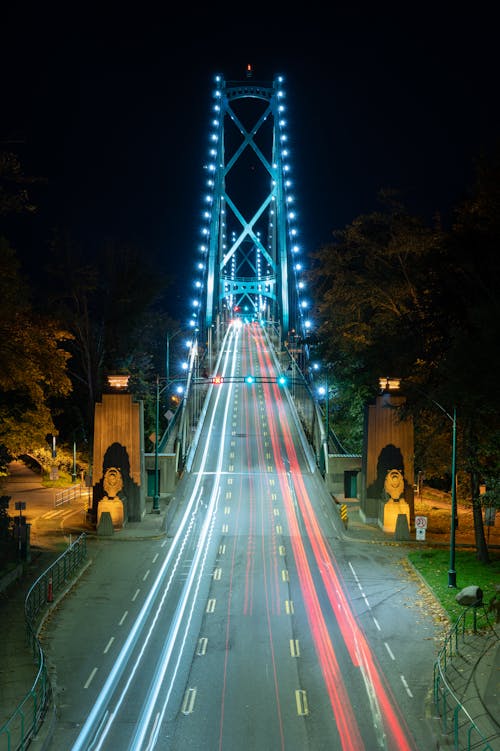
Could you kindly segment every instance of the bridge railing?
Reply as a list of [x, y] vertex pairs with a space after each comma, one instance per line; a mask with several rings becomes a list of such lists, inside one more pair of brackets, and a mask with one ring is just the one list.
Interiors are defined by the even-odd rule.
[[26, 749], [32, 739], [39, 730], [51, 701], [51, 688], [44, 654], [37, 636], [37, 627], [40, 621], [40, 614], [49, 607], [57, 593], [65, 586], [87, 557], [86, 534], [82, 533], [51, 565], [32, 585], [25, 598], [25, 614], [27, 641], [37, 663], [37, 670], [32, 687], [20, 702], [10, 719], [0, 729], [0, 751], [18, 751]]
[[[323, 475], [327, 472], [329, 446], [333, 446], [335, 452], [343, 454], [344, 450], [330, 425], [327, 436], [325, 428], [326, 422], [324, 414], [313, 391], [313, 386], [304, 373], [304, 363], [300, 360], [303, 355], [302, 349], [299, 354], [282, 341], [280, 328], [278, 324], [268, 321], [266, 325], [267, 337], [275, 353], [277, 365], [287, 377], [289, 391], [306, 437], [314, 452], [318, 466]], [[163, 436], [160, 446], [180, 444], [179, 457], [180, 469], [184, 463], [192, 443], [203, 406], [208, 386], [199, 375], [205, 368], [203, 364], [208, 356], [207, 352], [199, 353], [197, 362], [191, 365], [185, 396], [168, 428], [168, 435]], [[210, 354], [215, 360], [217, 355], [214, 349]], [[223, 337], [218, 335], [215, 341], [221, 341]], [[211, 372], [211, 367], [206, 367], [207, 372]]]
[[319, 404], [314, 392], [314, 384], [308, 376], [303, 348], [296, 348], [282, 341], [279, 327], [271, 324], [266, 330], [283, 373], [288, 377], [290, 393], [307, 439], [314, 451], [319, 469], [324, 475], [327, 470], [327, 453], [332, 446], [336, 453], [345, 454], [344, 449], [330, 424], [327, 435], [326, 428], [327, 421], [323, 410]]

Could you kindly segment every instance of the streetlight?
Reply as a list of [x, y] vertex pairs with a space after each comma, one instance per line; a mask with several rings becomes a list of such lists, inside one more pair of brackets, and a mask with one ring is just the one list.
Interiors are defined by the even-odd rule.
[[439, 408], [452, 423], [452, 454], [451, 477], [452, 486], [451, 493], [451, 511], [450, 534], [450, 552], [448, 576], [448, 588], [457, 588], [456, 578], [455, 559], [455, 542], [457, 522], [456, 476], [456, 429], [457, 425], [456, 414], [456, 408], [453, 406], [453, 415], [450, 415], [442, 405], [430, 397], [427, 397]]
[[[154, 475], [155, 480], [154, 485], [154, 491], [152, 513], [160, 513], [159, 501], [160, 497], [159, 482], [159, 417], [160, 395], [171, 385], [177, 381], [175, 380], [168, 380], [161, 390], [160, 387], [160, 378], [158, 374], [156, 377], [156, 403], [155, 426], [155, 452]], [[178, 386], [178, 392], [181, 393], [180, 388]]]
[[329, 404], [328, 406], [329, 390], [328, 377], [326, 377], [326, 385], [324, 386], [322, 385], [318, 387], [318, 394], [325, 398], [325, 426], [326, 440], [328, 444], [329, 426]]
[[443, 412], [443, 413], [452, 423], [452, 454], [451, 477], [452, 486], [451, 491], [451, 510], [450, 533], [450, 551], [448, 577], [448, 588], [457, 588], [456, 578], [455, 559], [455, 544], [457, 521], [456, 477], [456, 430], [457, 426], [456, 411], [456, 407], [453, 407], [453, 415], [450, 415], [446, 409], [438, 402], [423, 392], [419, 392], [424, 395]]
[[[156, 381], [156, 403], [155, 436], [155, 454], [154, 475], [155, 479], [154, 486], [154, 491], [152, 513], [160, 513], [159, 502], [159, 486], [158, 463], [159, 426], [159, 412], [160, 388], [160, 379], [157, 374]], [[167, 356], [167, 364], [168, 362], [168, 354]]]
[[73, 463], [72, 482], [75, 483], [76, 481], [76, 469], [77, 465], [76, 460], [76, 441], [75, 432], [73, 435]]
[[456, 409], [454, 406], [453, 411], [453, 417], [446, 413], [447, 417], [452, 420], [452, 501], [451, 518], [450, 541], [450, 561], [448, 575], [448, 588], [456, 588], [455, 551], [456, 516], [457, 512], [456, 493]]
[[179, 329], [172, 334], [167, 331], [166, 340], [166, 378], [168, 384], [170, 381], [170, 341], [180, 334], [183, 333], [183, 329]]

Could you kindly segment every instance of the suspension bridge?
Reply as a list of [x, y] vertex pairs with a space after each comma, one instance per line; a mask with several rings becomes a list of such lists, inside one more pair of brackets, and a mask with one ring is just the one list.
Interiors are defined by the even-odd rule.
[[215, 383], [221, 383], [216, 367], [221, 343], [230, 322], [239, 318], [243, 323], [257, 322], [265, 328], [279, 359], [281, 384], [289, 387], [306, 434], [313, 447], [322, 472], [327, 471], [329, 443], [335, 451], [343, 453], [342, 447], [328, 424], [325, 405], [320, 405], [311, 387], [310, 350], [308, 342], [311, 332], [311, 322], [308, 317], [307, 285], [293, 190], [291, 150], [289, 144], [285, 83], [282, 75], [267, 83], [254, 80], [251, 66], [247, 66], [246, 78], [242, 81], [226, 81], [221, 75], [215, 76], [212, 109], [209, 125], [207, 159], [203, 167], [206, 177], [199, 245], [197, 249], [195, 290], [188, 327], [192, 333], [187, 385], [181, 405], [158, 444], [159, 452], [176, 452], [180, 466], [185, 462], [203, 405], [207, 382], [202, 373]]

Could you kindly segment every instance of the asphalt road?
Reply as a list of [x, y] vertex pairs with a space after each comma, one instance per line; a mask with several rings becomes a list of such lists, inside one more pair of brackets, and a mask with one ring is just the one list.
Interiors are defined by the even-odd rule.
[[[289, 750], [356, 749], [432, 749], [433, 727], [430, 706], [433, 665], [442, 635], [432, 612], [425, 607], [420, 581], [403, 566], [405, 546], [355, 542], [347, 537], [295, 423], [285, 396], [268, 385], [227, 385], [213, 392], [196, 456], [177, 493], [177, 514], [166, 535], [147, 540], [89, 540], [91, 566], [46, 623], [42, 636], [57, 696], [58, 718], [50, 750], [88, 748], [101, 749], [285, 749]], [[249, 366], [273, 367], [251, 330], [227, 341], [225, 368], [247, 373]]]

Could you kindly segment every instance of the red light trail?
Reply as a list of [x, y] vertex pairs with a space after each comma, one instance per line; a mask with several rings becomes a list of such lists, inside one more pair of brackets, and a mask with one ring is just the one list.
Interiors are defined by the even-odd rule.
[[[310, 502], [303, 480], [282, 402], [282, 393], [276, 385], [264, 384], [266, 399], [272, 399], [278, 406], [280, 428], [283, 433], [290, 471], [298, 504], [303, 517], [307, 533], [328, 598], [353, 664], [362, 669], [373, 690], [385, 726], [381, 729], [390, 748], [396, 751], [411, 751], [413, 747], [408, 740], [392, 703], [383, 684], [364, 634], [356, 622], [333, 566], [332, 553], [325, 541]], [[279, 478], [289, 526], [291, 542], [308, 617], [319, 661], [336, 721], [343, 750], [348, 751], [360, 751], [364, 746], [335, 655], [314, 583], [302, 538], [286, 474], [281, 471]], [[266, 373], [273, 369], [263, 336], [259, 329], [260, 345], [258, 349], [261, 372]], [[268, 414], [270, 432], [275, 457], [279, 459], [281, 452], [274, 413], [270, 410]]]

